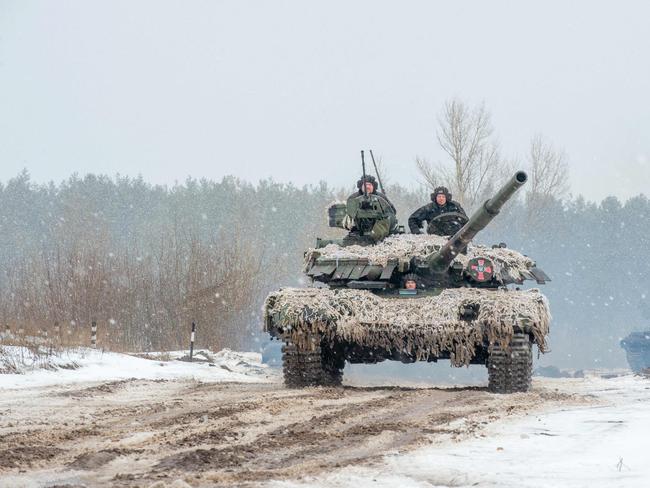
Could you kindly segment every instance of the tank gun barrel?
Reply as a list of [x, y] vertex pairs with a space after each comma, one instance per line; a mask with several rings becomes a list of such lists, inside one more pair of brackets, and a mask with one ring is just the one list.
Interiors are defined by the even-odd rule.
[[448, 267], [456, 256], [465, 249], [467, 245], [479, 232], [485, 228], [500, 211], [503, 206], [528, 179], [527, 174], [523, 171], [518, 171], [514, 175], [497, 193], [496, 195], [488, 200], [476, 211], [472, 215], [467, 223], [453, 236], [443, 245], [439, 251], [431, 255], [429, 259], [429, 267], [434, 271], [440, 272]]

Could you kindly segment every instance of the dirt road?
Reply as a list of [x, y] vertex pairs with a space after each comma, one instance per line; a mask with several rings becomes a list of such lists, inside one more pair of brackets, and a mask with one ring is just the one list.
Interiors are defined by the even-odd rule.
[[294, 479], [351, 464], [370, 464], [387, 453], [408, 450], [430, 443], [446, 442], [453, 443], [472, 436], [481, 436], [484, 426], [505, 416], [518, 415], [537, 409], [549, 409], [587, 401], [579, 396], [561, 394], [537, 381], [532, 393], [495, 396], [480, 388], [359, 388], [287, 390], [279, 384], [202, 383], [191, 381], [159, 381], [127, 380], [102, 384], [7, 391], [0, 401], [0, 486], [117, 487], [184, 486], [180, 479], [192, 486], [254, 486], [269, 479]]

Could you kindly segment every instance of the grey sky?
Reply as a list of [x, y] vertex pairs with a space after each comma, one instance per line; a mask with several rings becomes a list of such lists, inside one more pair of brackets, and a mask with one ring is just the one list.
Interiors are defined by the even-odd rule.
[[251, 181], [268, 176], [301, 184], [325, 180], [334, 184], [352, 184], [358, 175], [358, 151], [370, 147], [385, 160], [392, 179], [412, 186], [416, 181], [414, 157], [440, 158], [435, 139], [436, 117], [445, 100], [455, 95], [471, 103], [484, 101], [492, 113], [504, 154], [523, 158], [531, 135], [540, 131], [569, 153], [573, 191], [596, 199], [614, 193], [624, 197], [647, 190], [650, 183], [650, 8], [646, 2], [484, 2], [439, 2], [179, 1], [41, 2], [0, 0], [0, 180], [5, 180], [26, 167], [36, 181], [62, 180], [74, 172], [141, 174], [149, 181], [168, 183], [191, 176], [217, 178], [229, 173]]

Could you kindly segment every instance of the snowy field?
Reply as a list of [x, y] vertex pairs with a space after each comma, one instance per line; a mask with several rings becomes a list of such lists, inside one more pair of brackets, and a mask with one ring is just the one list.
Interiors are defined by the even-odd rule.
[[262, 364], [258, 353], [196, 351], [197, 362], [176, 361], [188, 351], [151, 354], [152, 359], [86, 349], [64, 352], [43, 362], [29, 362], [28, 351], [4, 347], [5, 360], [13, 354], [12, 364], [23, 364], [21, 374], [0, 374], [0, 488], [28, 488], [117, 486], [164, 487], [265, 486], [276, 488], [305, 487], [555, 487], [650, 487], [650, 378], [590, 372], [583, 378], [535, 378], [531, 393], [496, 396], [479, 387], [394, 386], [364, 386], [358, 374], [352, 387], [286, 390], [281, 384], [279, 371]]
[[458, 442], [452, 446], [442, 445], [404, 453], [389, 453], [380, 464], [370, 467], [349, 467], [322, 477], [311, 478], [300, 482], [273, 482], [268, 485], [278, 488], [305, 486], [342, 487], [411, 487], [416, 488], [449, 487], [588, 487], [592, 488], [627, 487], [647, 488], [650, 484], [650, 379], [629, 375], [608, 379], [596, 376], [580, 379], [540, 380], [560, 392], [578, 392], [595, 397], [599, 402], [595, 405], [524, 416], [515, 420], [497, 421], [478, 438]]
[[21, 374], [0, 374], [0, 389], [14, 389], [31, 388], [89, 382], [113, 381], [125, 379], [171, 380], [180, 379], [191, 379], [209, 382], [235, 381], [240, 382], [263, 381], [275, 376], [266, 365], [261, 363], [261, 354], [236, 352], [225, 349], [216, 353], [200, 350], [194, 351], [194, 363], [174, 360], [188, 355], [189, 351], [176, 351], [148, 354], [151, 359], [125, 354], [108, 352], [87, 348], [76, 348], [48, 355], [35, 355], [27, 348], [15, 346], [1, 346], [0, 355], [3, 362], [12, 365]]

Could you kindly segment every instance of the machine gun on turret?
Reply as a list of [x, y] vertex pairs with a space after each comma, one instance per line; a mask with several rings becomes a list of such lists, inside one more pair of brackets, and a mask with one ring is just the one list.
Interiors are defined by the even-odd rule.
[[[377, 191], [377, 182], [373, 176], [366, 175], [365, 156], [363, 149], [361, 152], [362, 176], [358, 183], [358, 192], [350, 196], [345, 203], [335, 203], [328, 208], [329, 222], [330, 227], [342, 228], [350, 231], [349, 235], [340, 242], [344, 245], [358, 244], [363, 245], [369, 245], [377, 242], [390, 234], [400, 232], [397, 226], [396, 210], [384, 194]], [[373, 191], [369, 192], [366, 186], [367, 183], [372, 183], [374, 187]], [[376, 172], [377, 166], [374, 157], [371, 153]], [[381, 181], [378, 172], [376, 177]]]

